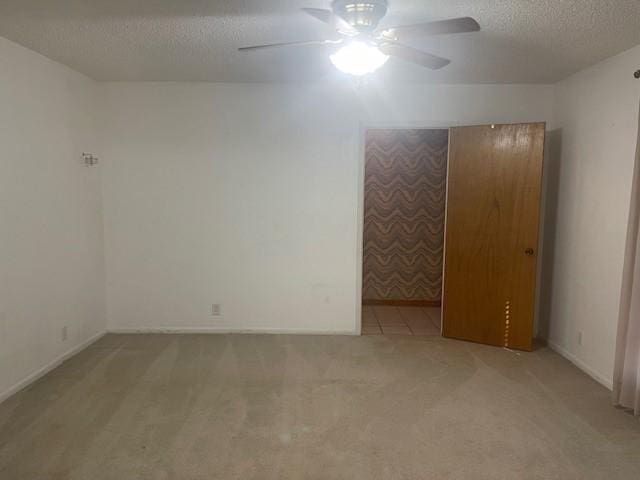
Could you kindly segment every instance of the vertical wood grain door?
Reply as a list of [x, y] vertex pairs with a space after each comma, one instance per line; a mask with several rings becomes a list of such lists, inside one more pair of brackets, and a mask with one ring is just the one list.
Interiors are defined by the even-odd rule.
[[462, 127], [450, 129], [443, 293], [443, 336], [523, 350], [532, 350], [532, 345], [542, 167], [544, 151], [545, 123]]

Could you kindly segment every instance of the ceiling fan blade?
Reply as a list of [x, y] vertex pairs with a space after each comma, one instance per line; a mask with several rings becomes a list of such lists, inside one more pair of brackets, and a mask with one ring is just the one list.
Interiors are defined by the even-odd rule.
[[326, 24], [340, 33], [349, 36], [354, 36], [359, 34], [360, 32], [346, 21], [331, 11], [330, 10], [313, 8], [302, 8], [303, 11]]
[[395, 43], [382, 43], [379, 47], [380, 51], [387, 55], [399, 58], [406, 61], [434, 70], [442, 68], [446, 66], [450, 63], [450, 60], [415, 49], [411, 47]]
[[420, 24], [393, 27], [385, 30], [381, 35], [385, 38], [399, 40], [403, 40], [416, 37], [437, 35], [475, 32], [480, 30], [481, 28], [477, 21], [470, 17], [457, 18]]
[[270, 44], [242, 47], [237, 50], [242, 51], [247, 51], [254, 50], [275, 48], [288, 47], [306, 46], [313, 45], [318, 45], [335, 44], [340, 43], [340, 41], [322, 40], [311, 40], [309, 41], [287, 42]]

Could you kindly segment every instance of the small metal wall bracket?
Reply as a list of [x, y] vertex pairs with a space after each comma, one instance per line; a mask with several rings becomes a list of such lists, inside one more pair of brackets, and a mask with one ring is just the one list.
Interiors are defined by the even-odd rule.
[[98, 164], [98, 157], [92, 154], [86, 153], [82, 153], [82, 157], [83, 161], [86, 166], [94, 166]]

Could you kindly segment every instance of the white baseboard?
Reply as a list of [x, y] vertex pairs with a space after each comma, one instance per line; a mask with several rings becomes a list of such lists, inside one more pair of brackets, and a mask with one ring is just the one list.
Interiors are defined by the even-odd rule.
[[609, 390], [613, 390], [613, 380], [597, 372], [580, 360], [574, 355], [558, 344], [548, 340], [547, 345], [553, 350], [575, 365], [577, 367]]
[[325, 330], [287, 329], [273, 328], [236, 328], [214, 327], [139, 327], [135, 328], [109, 328], [106, 333], [123, 334], [277, 334], [300, 335], [360, 335], [355, 330], [333, 330], [329, 331]]
[[102, 332], [93, 336], [87, 340], [69, 350], [22, 380], [12, 386], [4, 392], [0, 393], [0, 403], [1, 403], [10, 397], [39, 379], [60, 365], [66, 360], [83, 350], [106, 334], [106, 332]]

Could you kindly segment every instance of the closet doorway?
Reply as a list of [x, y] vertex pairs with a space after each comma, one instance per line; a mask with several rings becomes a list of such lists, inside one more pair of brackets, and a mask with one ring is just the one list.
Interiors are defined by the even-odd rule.
[[364, 212], [363, 244], [362, 333], [370, 334], [440, 335], [442, 281], [448, 141], [448, 129], [370, 129], [365, 134]]

